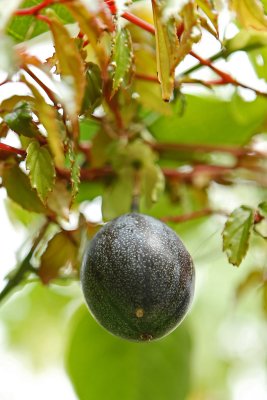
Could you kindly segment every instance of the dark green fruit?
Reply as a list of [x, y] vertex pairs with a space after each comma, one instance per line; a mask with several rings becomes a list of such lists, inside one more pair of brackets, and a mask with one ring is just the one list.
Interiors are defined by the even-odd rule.
[[130, 213], [115, 219], [105, 225], [95, 236], [85, 253], [81, 273], [81, 281], [85, 299], [92, 314], [101, 325], [113, 334], [132, 341], [146, 341], [160, 338], [166, 335], [176, 328], [186, 314], [192, 299], [194, 290], [194, 267], [191, 257], [176, 233], [165, 224], [149, 216], [135, 213]]

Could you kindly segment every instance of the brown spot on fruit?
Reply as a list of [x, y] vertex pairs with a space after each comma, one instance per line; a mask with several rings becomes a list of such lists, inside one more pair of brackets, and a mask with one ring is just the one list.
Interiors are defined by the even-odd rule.
[[136, 317], [138, 318], [142, 318], [144, 315], [144, 310], [141, 308], [137, 308], [135, 312]]
[[143, 341], [151, 341], [153, 338], [153, 336], [149, 334], [145, 333], [144, 333], [140, 335], [140, 339]]

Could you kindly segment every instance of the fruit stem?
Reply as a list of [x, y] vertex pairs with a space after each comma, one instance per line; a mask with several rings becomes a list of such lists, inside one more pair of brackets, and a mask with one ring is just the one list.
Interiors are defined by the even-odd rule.
[[141, 183], [141, 177], [139, 169], [137, 169], [134, 171], [133, 184], [133, 190], [131, 208], [131, 212], [136, 212], [137, 214], [140, 210], [140, 201]]

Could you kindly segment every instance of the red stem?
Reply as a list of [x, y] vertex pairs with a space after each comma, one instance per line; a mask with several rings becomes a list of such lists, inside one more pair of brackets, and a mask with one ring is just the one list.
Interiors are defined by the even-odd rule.
[[[113, 175], [114, 173], [111, 167], [107, 166], [106, 167], [98, 168], [82, 168], [80, 174], [80, 180], [83, 181], [90, 181], [100, 179], [107, 176]], [[57, 168], [57, 171], [58, 175], [68, 180], [70, 179], [70, 172], [68, 169], [64, 168]]]
[[159, 83], [159, 81], [157, 77], [155, 76], [151, 76], [143, 74], [137, 73], [136, 72], [135, 76], [137, 79], [142, 80], [153, 82]]
[[123, 18], [136, 25], [150, 33], [154, 35], [155, 35], [155, 30], [154, 26], [150, 24], [138, 17], [133, 14], [128, 12], [124, 12], [122, 15]]
[[14, 14], [14, 15], [18, 16], [35, 15], [39, 13], [43, 8], [48, 7], [48, 6], [58, 2], [57, 0], [42, 0], [44, 1], [35, 6], [27, 8], [20, 9], [15, 11]]
[[[198, 174], [206, 174], [211, 179], [220, 178], [224, 178], [224, 176], [239, 168], [246, 168], [252, 171], [258, 172], [265, 172], [265, 170], [259, 167], [237, 165], [232, 167], [228, 167], [212, 165], [197, 165], [189, 171], [180, 171], [176, 169], [167, 168], [163, 168], [162, 171], [164, 175], [167, 179], [176, 180], [180, 180], [191, 183]], [[82, 181], [92, 181], [104, 178], [105, 177], [117, 175], [110, 166], [106, 166], [101, 168], [82, 168], [80, 177]], [[25, 150], [12, 147], [3, 143], [0, 143], [0, 151], [16, 154], [25, 158], [26, 154]], [[63, 168], [57, 168], [57, 174], [63, 178], [70, 180], [70, 170]], [[262, 187], [264, 185], [261, 183]]]
[[210, 60], [203, 59], [202, 57], [198, 55], [193, 51], [191, 51], [190, 54], [191, 55], [195, 58], [203, 65], [208, 67], [213, 70], [216, 74], [220, 76], [224, 82], [224, 83], [228, 83], [235, 84], [235, 80], [228, 74], [220, 70], [212, 64]]
[[[129, 12], [125, 11], [127, 12], [122, 13], [122, 17], [132, 23], [136, 25], [154, 35], [155, 35], [155, 30], [154, 26], [150, 24], [142, 19]], [[109, 7], [112, 14], [116, 14], [117, 12], [116, 5], [114, 1], [115, 0], [105, 0], [105, 2], [108, 6]]]
[[3, 143], [0, 143], [0, 151], [8, 152], [11, 153], [19, 155], [24, 157], [25, 155], [26, 157], [26, 152], [25, 150], [16, 148]]
[[219, 176], [232, 172], [236, 167], [237, 166], [229, 167], [220, 166], [212, 165], [197, 165], [188, 171], [183, 171], [171, 168], [163, 168], [162, 170], [166, 178], [175, 179], [181, 179], [186, 181], [191, 182], [192, 178], [199, 174], [206, 174], [213, 178]]
[[238, 147], [223, 146], [213, 145], [191, 144], [181, 143], [173, 143], [159, 142], [155, 143], [147, 142], [148, 145], [156, 151], [160, 152], [173, 151], [177, 152], [181, 151], [196, 152], [216, 152], [229, 153], [237, 157], [248, 156], [255, 156], [262, 157], [266, 155], [261, 152], [257, 152], [253, 150], [248, 148]]
[[104, 0], [107, 5], [109, 8], [112, 14], [116, 14], [117, 12], [117, 10], [116, 5], [114, 0]]
[[49, 88], [33, 73], [28, 66], [24, 65], [22, 67], [27, 74], [41, 87], [52, 102], [57, 109], [58, 107], [58, 102], [56, 98], [56, 94]]

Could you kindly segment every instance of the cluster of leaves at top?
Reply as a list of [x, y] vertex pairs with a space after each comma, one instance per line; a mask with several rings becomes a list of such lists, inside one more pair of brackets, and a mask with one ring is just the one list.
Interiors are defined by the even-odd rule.
[[[28, 1], [20, 3], [21, 9], [12, 9], [9, 16], [0, 21], [5, 32], [0, 39], [2, 63], [6, 67], [7, 77], [2, 85], [15, 83], [27, 89], [28, 94], [8, 96], [0, 105], [0, 139], [9, 133], [20, 141], [19, 149], [0, 142], [0, 175], [9, 198], [8, 205], [10, 215], [27, 225], [31, 234], [33, 221], [39, 226], [39, 233], [26, 257], [11, 276], [0, 300], [29, 273], [36, 273], [45, 284], [63, 275], [64, 270], [67, 277], [76, 276], [85, 236], [94, 234], [99, 227], [87, 220], [79, 204], [102, 195], [102, 209], [104, 221], [130, 211], [134, 199], [138, 199], [142, 211], [149, 212], [170, 222], [187, 220], [180, 215], [186, 211], [188, 217], [211, 214], [207, 190], [214, 181], [220, 184], [234, 184], [240, 177], [257, 183], [260, 179], [260, 155], [250, 148], [229, 147], [246, 143], [262, 124], [267, 108], [263, 93], [257, 91], [258, 99], [249, 105], [236, 96], [233, 102], [249, 117], [241, 122], [234, 118], [228, 102], [206, 98], [199, 102], [196, 97], [183, 95], [181, 89], [190, 82], [209, 88], [214, 84], [232, 84], [238, 87], [238, 82], [212, 66], [211, 62], [197, 56], [191, 48], [200, 41], [203, 29], [219, 41], [218, 24], [218, 8], [215, 1], [207, 0], [190, 0], [183, 2], [167, 1], [137, 2], [117, 14], [116, 5], [112, 0], [89, 2], [81, 0], [63, 1]], [[235, 37], [223, 43], [223, 50], [214, 58], [225, 58], [237, 51], [247, 51], [264, 48], [267, 43], [266, 35], [267, 21], [262, 5], [258, 0], [240, 1], [231, 0], [229, 4], [241, 28]], [[231, 264], [239, 265], [246, 252], [251, 227], [264, 219], [266, 207], [264, 203], [256, 213], [252, 209], [241, 207], [232, 214], [226, 224], [224, 234], [224, 248]], [[219, 81], [204, 82], [190, 77], [190, 70], [176, 77], [175, 69], [189, 53], [199, 61], [195, 69], [205, 65], [220, 77]], [[27, 40], [47, 31], [51, 32], [55, 54], [44, 61], [27, 51]], [[236, 134], [228, 133], [218, 124], [214, 125], [212, 115], [207, 115], [207, 108], [211, 107], [214, 113], [222, 109], [221, 122], [229, 119]], [[68, 218], [71, 210], [79, 216], [75, 230], [63, 229]], [[228, 165], [214, 165], [214, 153], [219, 159], [223, 153], [231, 155]], [[156, 202], [164, 204], [169, 216], [152, 207]], [[24, 46], [15, 46], [16, 42], [25, 42]], [[187, 165], [190, 169], [179, 168]]]

